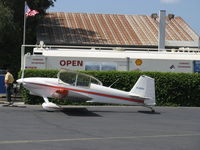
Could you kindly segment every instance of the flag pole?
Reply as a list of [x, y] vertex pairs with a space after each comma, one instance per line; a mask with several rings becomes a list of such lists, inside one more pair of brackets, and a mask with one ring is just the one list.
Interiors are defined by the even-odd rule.
[[31, 10], [28, 6], [26, 1], [25, 0], [24, 7], [24, 20], [23, 35], [23, 42], [21, 48], [21, 70], [24, 70], [25, 69], [25, 65], [24, 61], [25, 63], [24, 59], [25, 55], [24, 57], [25, 53], [26, 38], [26, 21], [28, 16], [34, 16], [39, 13], [39, 12], [35, 10]]
[[21, 48], [21, 69], [22, 71], [25, 67], [24, 61], [25, 47], [26, 42], [25, 44], [26, 40], [26, 14], [25, 13], [26, 9], [25, 11], [27, 4], [27, 3], [25, 0], [24, 7], [24, 19], [23, 34], [23, 42]]
[[24, 11], [24, 22], [23, 35], [23, 45], [25, 45], [25, 41], [26, 31], [26, 20], [25, 7], [27, 6], [27, 2], [25, 0]]

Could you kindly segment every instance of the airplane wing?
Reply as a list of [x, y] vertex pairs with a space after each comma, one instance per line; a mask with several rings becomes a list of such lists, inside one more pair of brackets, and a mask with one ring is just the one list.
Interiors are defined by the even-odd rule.
[[63, 89], [58, 89], [60, 90], [56, 90], [52, 95], [53, 98], [62, 99], [64, 99], [74, 101], [88, 101], [92, 99], [92, 98], [88, 96], [89, 95], [85, 93], [81, 93], [76, 91], [74, 91]]
[[52, 95], [53, 98], [62, 99], [63, 99], [68, 95], [69, 91], [64, 89], [59, 89], [55, 91]]

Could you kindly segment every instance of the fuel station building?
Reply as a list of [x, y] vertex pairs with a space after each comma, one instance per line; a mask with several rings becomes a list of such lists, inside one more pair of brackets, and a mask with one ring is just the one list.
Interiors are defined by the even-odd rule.
[[150, 71], [175, 72], [200, 72], [199, 35], [180, 17], [170, 14], [166, 15], [166, 11], [161, 10], [159, 16], [158, 14], [144, 15], [130, 15], [108, 14], [71, 13], [57, 12], [51, 12], [46, 15], [40, 24], [37, 33], [37, 42], [39, 45], [34, 48], [32, 55], [27, 54], [25, 59], [26, 61], [25, 68], [38, 69], [59, 69], [64, 68], [74, 70], [112, 70], [129, 71], [133, 70]]

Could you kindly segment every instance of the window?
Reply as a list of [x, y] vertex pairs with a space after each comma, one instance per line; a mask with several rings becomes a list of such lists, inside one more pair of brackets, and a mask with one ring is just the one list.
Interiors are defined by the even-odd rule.
[[93, 62], [87, 62], [85, 66], [85, 70], [88, 71], [100, 71], [100, 64]]
[[62, 82], [75, 86], [89, 87], [91, 83], [98, 84], [98, 85], [102, 85], [102, 83], [97, 79], [92, 76], [78, 72], [66, 70], [62, 69], [64, 70], [62, 70], [58, 73], [58, 77]]
[[87, 71], [116, 71], [117, 70], [117, 66], [116, 63], [108, 62], [86, 62], [85, 69]]
[[117, 69], [115, 68], [117, 68], [115, 63], [102, 63], [101, 68], [102, 71], [116, 71]]

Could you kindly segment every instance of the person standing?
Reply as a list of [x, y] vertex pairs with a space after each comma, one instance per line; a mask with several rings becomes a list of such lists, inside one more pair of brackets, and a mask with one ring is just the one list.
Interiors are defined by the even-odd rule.
[[8, 100], [10, 106], [11, 103], [11, 98], [12, 92], [12, 88], [14, 80], [13, 75], [11, 74], [9, 69], [6, 70], [5, 80], [6, 94], [7, 102]]

